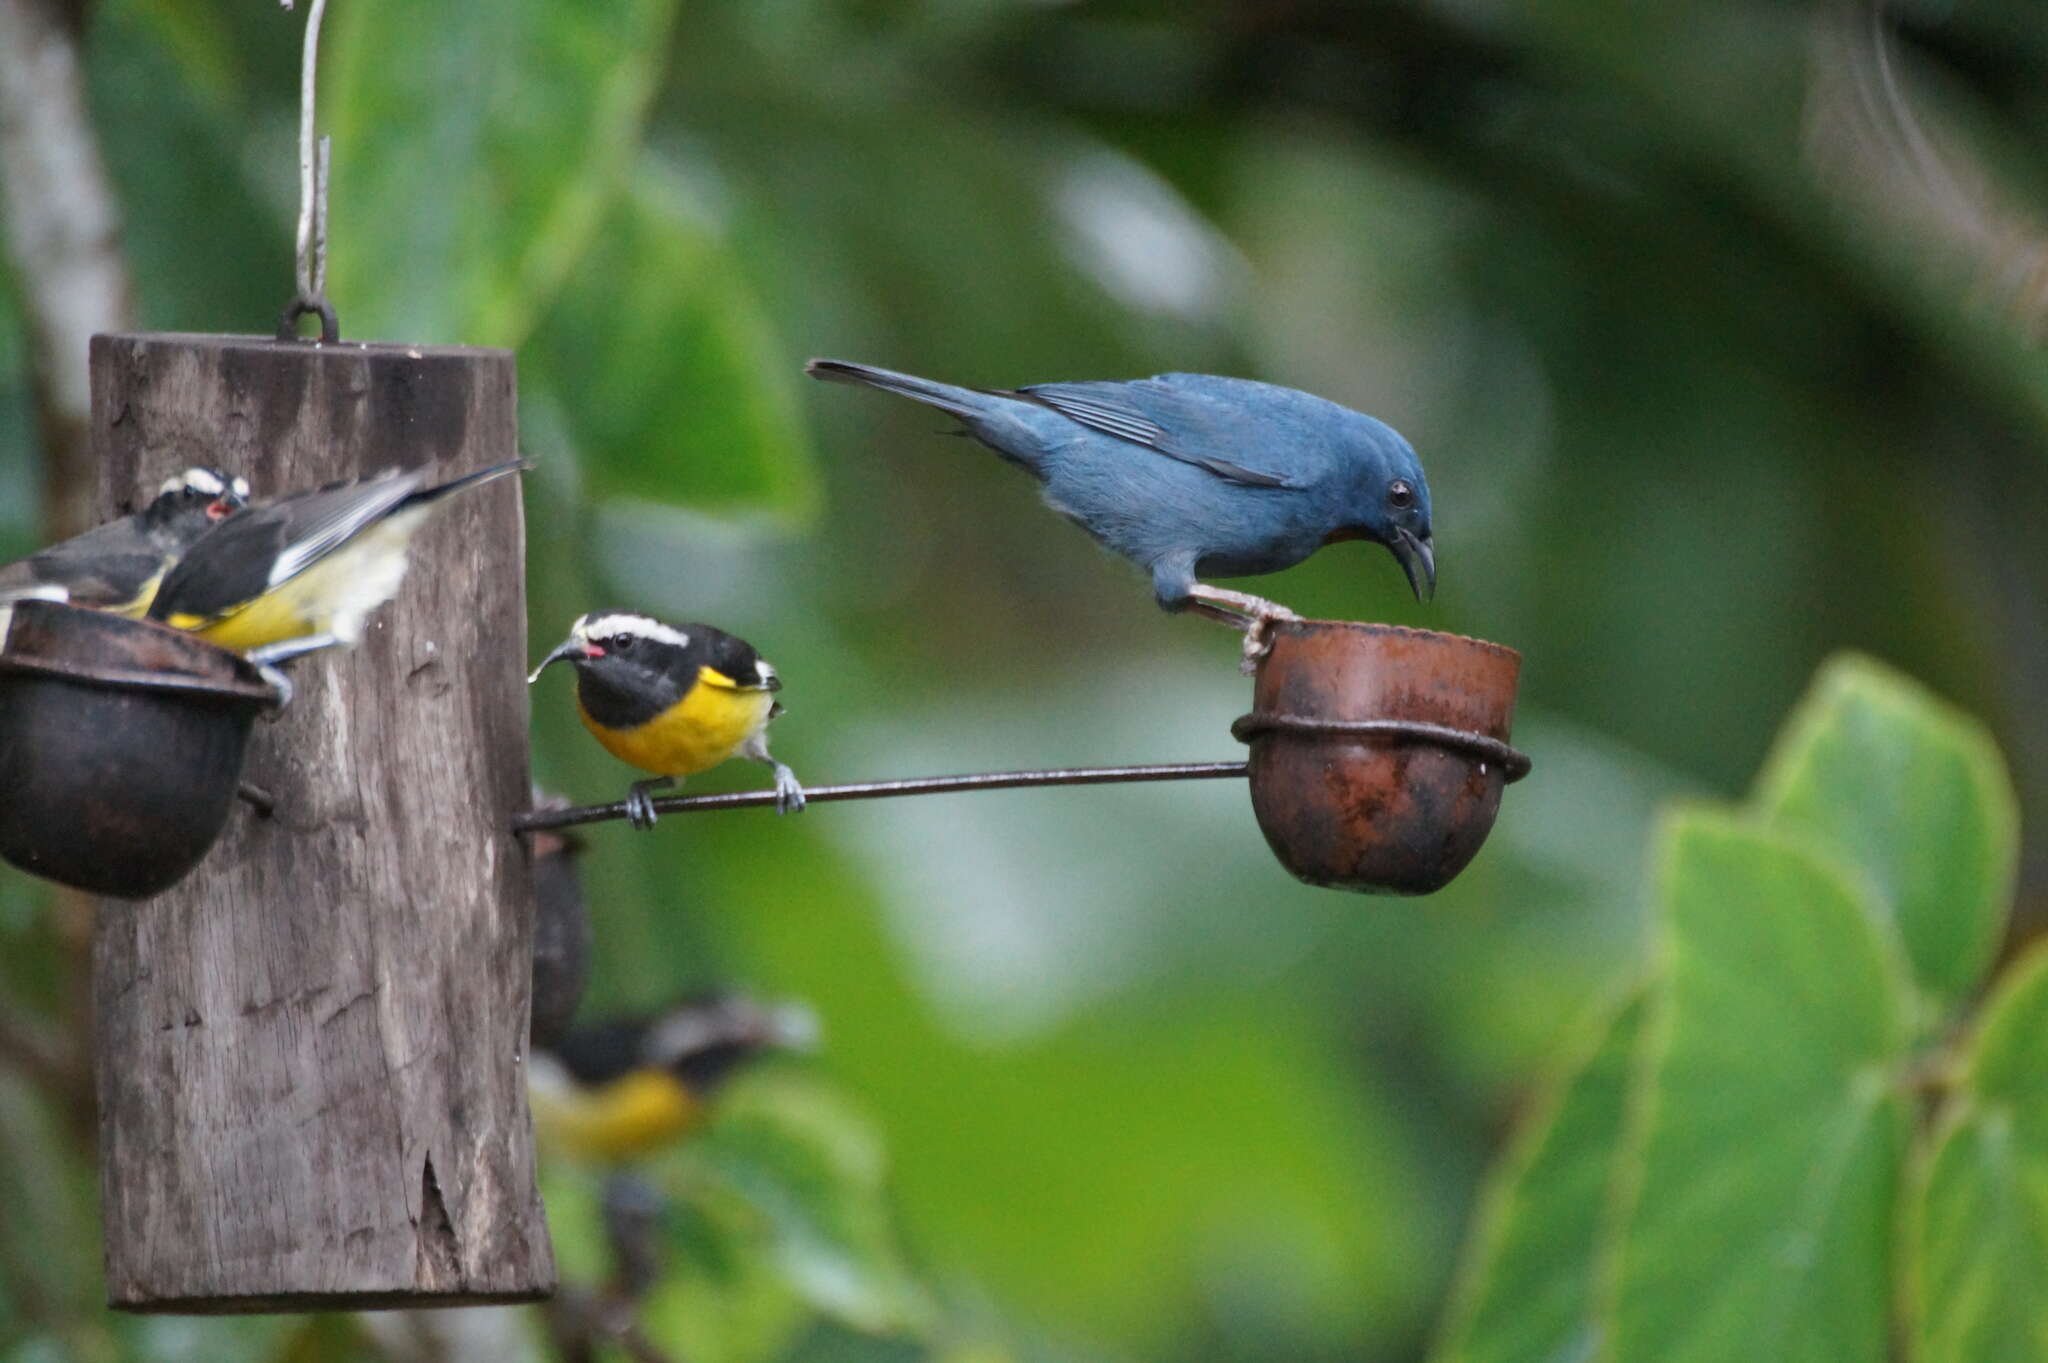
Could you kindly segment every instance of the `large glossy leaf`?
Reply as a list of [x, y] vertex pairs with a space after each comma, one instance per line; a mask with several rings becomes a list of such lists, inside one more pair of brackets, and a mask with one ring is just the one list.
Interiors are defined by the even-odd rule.
[[526, 358], [529, 375], [555, 396], [577, 442], [589, 493], [727, 511], [768, 512], [785, 521], [805, 516], [816, 502], [809, 443], [793, 391], [800, 377], [798, 360], [779, 345], [765, 313], [728, 251], [650, 162], [606, 220], [602, 233], [536, 336]]
[[1646, 1004], [1636, 997], [1615, 1016], [1584, 1063], [1570, 1076], [1548, 1107], [1526, 1128], [1493, 1176], [1479, 1216], [1458, 1301], [1437, 1358], [1438, 1363], [1561, 1363], [1590, 1357], [1598, 1341], [1594, 1311], [1600, 1252], [1610, 1231], [1617, 1154], [1623, 1139], [1631, 1077]]
[[331, 55], [321, 106], [333, 137], [330, 292], [349, 336], [423, 342], [516, 345], [587, 244], [632, 160], [666, 47], [675, 0], [506, 0], [486, 5], [417, 5], [394, 0], [354, 0], [334, 7]]
[[[629, 1173], [665, 1198], [656, 1215], [652, 1246], [657, 1276], [632, 1316], [642, 1335], [663, 1353], [709, 1363], [764, 1363], [780, 1356], [811, 1313], [775, 1259], [773, 1226], [754, 1208], [722, 1186], [675, 1176], [688, 1156], [671, 1151], [668, 1157]], [[618, 1267], [604, 1218], [605, 1182], [613, 1173], [554, 1160], [543, 1167], [541, 1185], [564, 1290], [582, 1293], [605, 1291], [616, 1282]]]
[[1641, 1127], [1633, 1136], [1634, 1185], [1614, 1258], [1603, 1357], [1681, 1363], [1770, 1358], [1777, 1363], [1875, 1363], [1886, 1355], [1892, 1213], [1909, 1118], [1896, 1077], [1907, 1041], [1908, 990], [1896, 949], [1863, 892], [1822, 854], [1724, 815], [1699, 810], [1673, 819], [1662, 852], [1663, 978], [1649, 1015]]
[[640, 1317], [646, 1337], [668, 1355], [710, 1363], [766, 1363], [783, 1357], [813, 1314], [778, 1259], [775, 1227], [744, 1199], [713, 1183], [687, 1189], [667, 1222], [665, 1273], [642, 1306]]
[[1867, 875], [1879, 891], [1924, 987], [1951, 999], [1974, 988], [2000, 942], [2010, 902], [2018, 850], [2017, 807], [1999, 751], [1980, 724], [1939, 701], [1916, 683], [1866, 658], [1845, 654], [1828, 663], [1786, 729], [1758, 784], [1756, 802], [1773, 824], [1811, 834]]
[[885, 1198], [885, 1159], [876, 1133], [865, 1120], [815, 1083], [793, 1075], [766, 1076], [736, 1088], [722, 1100], [719, 1118], [692, 1151], [700, 1166], [755, 1208], [772, 1228], [773, 1255], [796, 1290], [812, 1307], [843, 1323], [871, 1333], [894, 1333], [916, 1328], [925, 1318], [928, 1307], [900, 1259]]
[[2048, 1060], [2040, 1043], [2048, 1031], [2048, 951], [2037, 950], [2005, 980], [1987, 1008], [1971, 1055], [1916, 1187], [1908, 1247], [1909, 1302], [1919, 1363], [1979, 1363], [2048, 1356]]

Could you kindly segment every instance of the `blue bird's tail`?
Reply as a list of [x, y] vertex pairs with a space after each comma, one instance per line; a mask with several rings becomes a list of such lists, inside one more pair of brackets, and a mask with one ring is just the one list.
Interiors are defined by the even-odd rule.
[[847, 362], [820, 358], [807, 361], [805, 373], [822, 380], [865, 385], [912, 399], [966, 419], [986, 416], [997, 399], [993, 395], [889, 370]]

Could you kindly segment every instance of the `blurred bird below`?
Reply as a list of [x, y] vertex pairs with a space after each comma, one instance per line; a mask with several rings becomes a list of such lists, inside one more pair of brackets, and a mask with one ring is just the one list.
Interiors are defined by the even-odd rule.
[[164, 481], [157, 496], [139, 512], [104, 524], [0, 568], [0, 641], [4, 641], [11, 614], [9, 603], [24, 599], [47, 599], [107, 610], [135, 619], [147, 613], [162, 579], [195, 542], [246, 505], [250, 490], [245, 480], [218, 469], [195, 466]]
[[148, 617], [194, 633], [220, 646], [242, 653], [285, 641], [314, 637], [352, 648], [360, 640], [367, 615], [396, 594], [406, 571], [411, 541], [434, 507], [450, 495], [529, 467], [525, 460], [513, 460], [424, 489], [427, 470], [416, 469], [334, 484], [244, 511], [202, 536], [164, 577], [149, 608]]
[[1328, 543], [1359, 538], [1385, 545], [1400, 563], [1418, 600], [1434, 592], [1435, 572], [1429, 491], [1419, 460], [1403, 437], [1376, 419], [1298, 390], [1242, 379], [1175, 372], [1141, 380], [1046, 383], [1011, 390], [966, 388], [854, 363], [813, 358], [805, 371], [820, 379], [867, 385], [938, 408], [959, 419], [967, 433], [1041, 481], [1044, 500], [1106, 547], [1150, 572], [1157, 602], [1168, 611], [1190, 610], [1245, 630], [1246, 669], [1265, 652], [1270, 625], [1295, 613], [1263, 598], [1203, 584], [1196, 575], [1261, 575], [1294, 566]]
[[748, 1064], [774, 1051], [806, 1051], [816, 1047], [819, 1029], [814, 1013], [799, 1004], [765, 1006], [739, 994], [721, 993], [688, 1000], [655, 1017], [614, 1021], [573, 1029], [550, 1048], [533, 1050], [528, 1069], [529, 1094], [537, 1132], [546, 1148], [590, 1161], [620, 1161], [656, 1152], [701, 1126], [717, 1089]]
[[674, 626], [628, 611], [586, 613], [572, 624], [568, 637], [542, 660], [527, 678], [530, 686], [554, 662], [571, 661], [577, 673], [577, 710], [584, 725], [613, 756], [656, 776], [631, 784], [626, 802], [629, 820], [635, 828], [648, 829], [657, 820], [651, 792], [674, 784], [675, 779], [708, 770], [737, 755], [772, 767], [778, 813], [800, 813], [806, 801], [792, 770], [769, 754], [766, 730], [784, 708], [772, 698], [782, 684], [776, 671], [749, 643], [714, 627], [696, 623]]

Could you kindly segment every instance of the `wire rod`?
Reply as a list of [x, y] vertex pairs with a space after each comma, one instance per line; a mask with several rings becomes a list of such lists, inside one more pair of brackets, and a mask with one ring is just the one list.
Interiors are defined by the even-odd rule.
[[[305, 27], [301, 71], [301, 120], [299, 134], [300, 207], [295, 238], [296, 254], [295, 293], [280, 322], [279, 340], [294, 339], [299, 317], [317, 313], [322, 323], [321, 340], [328, 344], [338, 340], [338, 322], [331, 304], [325, 296], [330, 140], [316, 135], [316, 88], [319, 34], [327, 0], [312, 0]], [[292, 10], [294, 0], [282, 0], [283, 8]]]
[[[952, 775], [809, 787], [805, 789], [806, 803], [814, 803], [974, 791], [1059, 786], [1245, 777], [1248, 763], [1235, 761], [1050, 769]], [[627, 805], [623, 799], [614, 803], [557, 809], [530, 810], [514, 816], [512, 827], [518, 833], [571, 827], [627, 817]], [[774, 806], [776, 796], [774, 790], [662, 797], [654, 801], [655, 812], [662, 814]]]

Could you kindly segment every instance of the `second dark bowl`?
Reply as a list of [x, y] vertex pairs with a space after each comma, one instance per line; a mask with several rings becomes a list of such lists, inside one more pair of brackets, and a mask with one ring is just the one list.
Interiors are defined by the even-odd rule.
[[1281, 623], [1256, 675], [1254, 708], [1232, 731], [1250, 746], [1250, 788], [1256, 819], [1277, 857], [1297, 877], [1315, 885], [1372, 893], [1425, 894], [1441, 888], [1467, 866], [1491, 831], [1505, 784], [1527, 773], [1529, 763], [1508, 744], [1519, 679], [1520, 654], [1499, 644], [1449, 634], [1384, 625], [1306, 620]]

